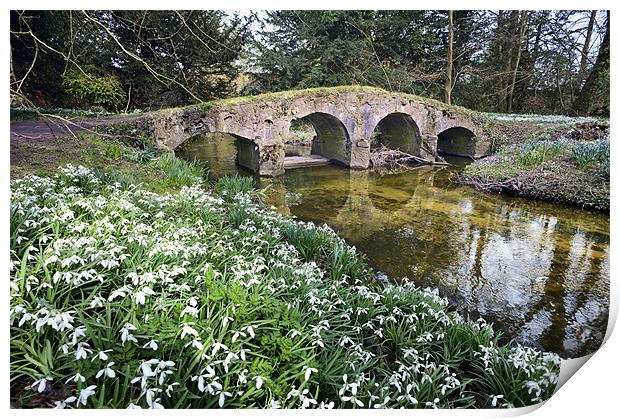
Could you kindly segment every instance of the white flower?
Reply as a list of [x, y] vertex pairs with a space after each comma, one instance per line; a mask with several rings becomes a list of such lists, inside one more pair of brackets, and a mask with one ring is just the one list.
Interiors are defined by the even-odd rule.
[[163, 408], [162, 407], [159, 403], [160, 399], [154, 399], [154, 396], [158, 393], [162, 391], [161, 389], [157, 388], [151, 388], [146, 390], [146, 400], [149, 407], [153, 409], [159, 408]]
[[252, 325], [249, 325], [245, 327], [246, 332], [247, 331], [251, 338], [254, 338], [255, 336], [255, 334], [254, 329]]
[[103, 303], [104, 299], [103, 298], [99, 296], [95, 296], [91, 302], [90, 304], [90, 308], [98, 308], [103, 307]]
[[78, 399], [74, 396], [71, 396], [66, 399], [62, 401], [55, 401], [54, 404], [54, 409], [63, 409], [65, 408], [67, 404], [75, 402]]
[[356, 404], [361, 407], [364, 407], [364, 403], [356, 398], [356, 396], [341, 396], [341, 400], [344, 401], [349, 401], [352, 403]]
[[216, 395], [219, 394], [219, 398], [218, 405], [221, 407], [225, 406], [224, 405], [225, 397], [232, 397], [232, 394], [229, 392], [227, 392], [220, 390], [216, 392]]
[[213, 345], [211, 356], [213, 356], [221, 349], [228, 350], [229, 348], [224, 344], [217, 342]]
[[493, 395], [489, 397], [493, 400], [491, 400], [491, 403], [493, 407], [496, 407], [498, 400], [503, 398], [504, 396], [500, 394], [501, 395]]
[[149, 347], [153, 350], [155, 351], [158, 349], [158, 345], [156, 340], [151, 340], [144, 345], [143, 344], [143, 348]]
[[133, 403], [129, 403], [129, 406], [128, 404], [127, 409], [142, 409], [142, 407]]
[[241, 336], [245, 337], [247, 335], [244, 332], [240, 331], [230, 331], [233, 332], [232, 341], [233, 343], [237, 340], [239, 336]]
[[234, 320], [234, 318], [227, 316], [225, 316], [222, 320], [222, 327], [225, 328], [229, 322], [233, 322]]
[[44, 392], [46, 388], [47, 382], [52, 380], [52, 377], [48, 376], [45, 377], [35, 381], [31, 386], [32, 390], [33, 389], [37, 386], [37, 391], [40, 393]]
[[136, 327], [130, 323], [125, 323], [121, 330], [121, 336], [122, 346], [124, 346], [125, 342], [128, 341], [137, 342], [137, 340], [133, 335], [128, 332], [131, 330], [136, 330]]
[[172, 397], [171, 394], [171, 392], [174, 390], [174, 386], [177, 386], [181, 385], [177, 382], [171, 383], [173, 384], [168, 385], [165, 391], [165, 392], [168, 397]]
[[82, 359], [86, 359], [88, 355], [88, 353], [94, 352], [90, 349], [83, 347], [86, 346], [90, 346], [86, 343], [79, 343], [75, 352], [76, 361], [77, 360]]
[[138, 305], [144, 305], [146, 300], [146, 296], [150, 295], [154, 295], [155, 293], [152, 289], [148, 287], [144, 287], [139, 291], [135, 294], [135, 300]]
[[86, 406], [87, 402], [87, 399], [91, 396], [95, 394], [96, 385], [91, 385], [86, 388], [81, 390], [79, 396], [77, 400], [77, 407], [81, 404], [85, 406]]
[[202, 343], [199, 339], [195, 339], [185, 345], [184, 347], [187, 347], [191, 345], [194, 348], [199, 349], [197, 350], [202, 350], [204, 347]]
[[198, 317], [198, 309], [192, 306], [188, 306], [184, 308], [179, 315], [179, 318], [181, 318], [186, 314], [188, 314], [194, 317]]
[[264, 381], [263, 377], [259, 376], [255, 376], [254, 378], [256, 382], [256, 388], [259, 389], [262, 387]]
[[305, 381], [308, 381], [310, 377], [310, 375], [314, 372], [318, 372], [317, 368], [305, 367], [305, 371], [304, 375]]
[[[70, 382], [71, 381], [73, 381], [77, 383], [81, 382], [85, 382], [85, 377], [83, 376], [78, 372], [73, 376], [71, 377], [65, 382], [66, 384]], [[66, 403], [66, 400], [65, 401]]]
[[97, 358], [98, 358], [103, 361], [104, 361], [108, 360], [109, 356], [105, 353], [110, 352], [114, 351], [111, 349], [108, 350], [100, 351], [93, 357], [91, 361], [93, 361]]
[[183, 323], [182, 331], [181, 335], [181, 339], [182, 339], [187, 335], [191, 335], [197, 337], [199, 335], [197, 331], [188, 324], [187, 323]]
[[115, 372], [109, 367], [113, 366], [115, 363], [113, 362], [109, 362], [106, 367], [102, 369], [96, 374], [96, 378], [100, 378], [104, 373], [107, 377], [111, 378], [115, 378], [116, 376]]

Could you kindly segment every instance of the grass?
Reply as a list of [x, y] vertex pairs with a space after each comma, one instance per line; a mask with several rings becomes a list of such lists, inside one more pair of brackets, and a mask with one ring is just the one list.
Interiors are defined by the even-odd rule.
[[178, 188], [184, 186], [189, 186], [195, 183], [199, 183], [205, 174], [203, 168], [197, 162], [189, 162], [175, 157], [169, 154], [164, 154], [150, 162], [150, 165], [159, 169], [163, 172], [168, 183], [172, 187]]
[[78, 139], [68, 138], [43, 140], [39, 141], [34, 140], [15, 142], [11, 143], [11, 178], [15, 179], [31, 174], [47, 176], [56, 174], [59, 167], [77, 161], [101, 173], [116, 177], [123, 184], [142, 184], [145, 188], [158, 193], [178, 191], [182, 186], [191, 185], [203, 176], [204, 170], [200, 164], [188, 162], [167, 154], [159, 156], [156, 150], [150, 147], [136, 148], [106, 139], [100, 136], [82, 132], [78, 134]]
[[[550, 397], [558, 380], [559, 357], [521, 346], [500, 346], [491, 326], [481, 320], [471, 321], [448, 309], [448, 302], [435, 291], [412, 286], [377, 283], [362, 257], [328, 227], [298, 222], [280, 215], [256, 203], [246, 181], [239, 178], [221, 180], [214, 194], [201, 182], [181, 188], [178, 193], [160, 195], [84, 167], [65, 166], [53, 177], [28, 176], [12, 182], [10, 254], [11, 402], [15, 407], [158, 408], [252, 408], [273, 407], [402, 408], [511, 407], [537, 403]], [[168, 162], [157, 168], [163, 172], [177, 164]]]
[[573, 205], [605, 211], [609, 211], [610, 195], [610, 183], [609, 136], [597, 140], [589, 141], [572, 140], [564, 138], [555, 141], [547, 140], [530, 141], [524, 144], [514, 144], [502, 147], [496, 155], [474, 162], [465, 168], [458, 181], [489, 192], [510, 194], [538, 199], [556, 203]]

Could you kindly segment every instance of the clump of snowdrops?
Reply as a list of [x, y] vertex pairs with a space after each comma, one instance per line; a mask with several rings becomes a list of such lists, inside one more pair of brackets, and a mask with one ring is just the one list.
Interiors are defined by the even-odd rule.
[[537, 403], [551, 396], [558, 379], [559, 357], [531, 349], [498, 345], [491, 326], [482, 320], [470, 321], [447, 309], [447, 301], [435, 291], [407, 285], [377, 284], [360, 256], [328, 227], [290, 220], [253, 202], [252, 196], [230, 180], [221, 183], [215, 196], [200, 181], [174, 195], [157, 195], [132, 185], [120, 186], [86, 168], [66, 166], [53, 179], [31, 176], [12, 182], [10, 302], [12, 403], [18, 407], [35, 405], [62, 408], [396, 408], [509, 407]]

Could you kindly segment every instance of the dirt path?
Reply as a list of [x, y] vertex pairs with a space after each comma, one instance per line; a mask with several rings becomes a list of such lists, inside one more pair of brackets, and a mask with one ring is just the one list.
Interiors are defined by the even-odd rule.
[[10, 122], [11, 145], [14, 141], [43, 140], [49, 140], [58, 137], [64, 137], [76, 132], [91, 129], [95, 127], [108, 125], [137, 118], [139, 116], [125, 116], [121, 117], [112, 117], [62, 121], [58, 120], [40, 121], [26, 121]]
[[98, 126], [108, 125], [137, 118], [137, 116], [98, 118], [75, 120], [67, 122], [63, 121], [22, 121], [10, 123], [10, 147], [11, 179], [16, 178], [28, 173], [32, 173], [38, 170], [47, 171], [69, 162], [79, 164], [84, 157], [84, 149], [90, 146], [85, 142], [76, 140], [71, 134], [86, 130], [92, 129]]

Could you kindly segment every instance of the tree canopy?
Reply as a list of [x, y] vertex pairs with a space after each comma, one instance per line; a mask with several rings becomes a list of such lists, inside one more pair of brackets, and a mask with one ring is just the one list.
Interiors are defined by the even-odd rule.
[[609, 114], [609, 13], [605, 11], [493, 11], [389, 10], [303, 11], [287, 10], [246, 13], [211, 11], [11, 11], [11, 90], [13, 103], [28, 103], [38, 106], [62, 106], [81, 107], [99, 105], [113, 109], [155, 108], [174, 106], [236, 95], [312, 87], [359, 84], [432, 97], [474, 109], [499, 112]]

